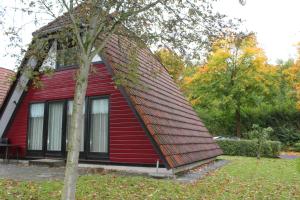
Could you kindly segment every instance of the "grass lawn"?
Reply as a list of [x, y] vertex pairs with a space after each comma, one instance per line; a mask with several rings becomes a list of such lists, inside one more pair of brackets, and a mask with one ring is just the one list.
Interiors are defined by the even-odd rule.
[[[235, 157], [221, 157], [233, 161], [226, 166], [194, 184], [180, 184], [171, 180], [159, 180], [136, 176], [123, 176], [115, 174], [99, 175], [82, 176], [78, 182], [77, 199], [128, 199], [130, 200], [141, 199], [228, 199], [232, 200], [237, 199], [296, 199], [300, 199], [300, 171], [297, 171], [297, 165], [300, 161], [292, 160], [268, 159], [262, 159], [258, 162], [255, 158]], [[58, 181], [44, 182], [18, 182], [7, 180], [0, 180], [0, 199], [59, 199], [62, 187], [62, 183]]]

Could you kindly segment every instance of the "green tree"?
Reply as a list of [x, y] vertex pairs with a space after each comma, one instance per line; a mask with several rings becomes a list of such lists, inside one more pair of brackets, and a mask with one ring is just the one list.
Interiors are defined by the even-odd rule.
[[199, 67], [198, 71], [191, 77], [185, 79], [185, 88], [187, 88], [191, 102], [196, 106], [213, 109], [219, 109], [225, 112], [235, 112], [235, 118], [236, 136], [241, 138], [241, 111], [246, 107], [257, 106], [270, 98], [270, 94], [272, 83], [272, 74], [275, 69], [267, 65], [267, 59], [262, 49], [258, 47], [255, 35], [253, 34], [246, 35], [242, 34], [240, 34], [216, 41], [213, 46], [206, 65]]

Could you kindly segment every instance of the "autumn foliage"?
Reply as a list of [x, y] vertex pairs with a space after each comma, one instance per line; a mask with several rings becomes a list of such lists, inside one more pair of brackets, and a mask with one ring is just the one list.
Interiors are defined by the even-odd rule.
[[300, 139], [300, 124], [296, 121], [300, 120], [299, 109], [300, 111], [300, 59], [295, 61], [291, 60], [285, 62], [281, 61], [276, 65], [272, 65], [268, 63], [268, 59], [263, 51], [257, 43], [255, 34], [238, 34], [231, 37], [220, 39], [214, 42], [205, 63], [201, 65], [193, 66], [186, 64], [185, 67], [181, 67], [180, 57], [172, 57], [169, 55], [176, 55], [164, 50], [157, 54], [170, 71], [177, 84], [180, 76], [180, 85], [182, 90], [201, 117], [206, 123], [211, 132], [216, 135], [229, 135], [243, 137], [244, 133], [249, 132], [253, 124], [258, 124], [263, 127], [273, 127], [274, 133], [270, 138], [283, 141], [284, 143], [295, 142]]

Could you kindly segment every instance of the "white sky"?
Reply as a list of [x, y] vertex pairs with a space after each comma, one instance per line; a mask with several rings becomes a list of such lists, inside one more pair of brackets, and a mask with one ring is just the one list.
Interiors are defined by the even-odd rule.
[[[271, 63], [275, 63], [277, 59], [282, 59], [295, 58], [296, 54], [296, 49], [295, 44], [300, 41], [300, 14], [299, 10], [300, 6], [300, 0], [247, 0], [247, 4], [245, 6], [241, 6], [238, 2], [238, 0], [220, 0], [215, 6], [215, 10], [232, 17], [240, 18], [245, 20], [243, 27], [250, 31], [256, 32], [259, 44], [265, 51]], [[30, 20], [23, 16], [14, 13], [11, 8], [7, 18], [18, 25], [26, 24], [20, 33], [23, 39], [24, 44], [28, 44], [31, 39], [31, 34], [36, 28], [34, 25], [30, 24]], [[16, 51], [18, 50], [7, 46], [9, 42], [6, 37], [4, 37], [0, 29], [0, 66], [11, 69], [15, 69], [15, 59], [5, 54]], [[12, 8], [14, 5], [13, 0], [0, 0], [0, 4], [4, 5], [8, 5]]]
[[254, 31], [257, 35], [259, 44], [265, 51], [271, 63], [275, 63], [277, 59], [282, 59], [295, 58], [297, 54], [295, 44], [300, 42], [300, 14], [299, 10], [300, 6], [300, 0], [247, 0], [246, 6], [242, 6], [236, 3], [239, 0], [221, 0], [215, 8], [219, 11], [231, 17], [237, 17], [245, 20], [244, 25], [248, 31]]

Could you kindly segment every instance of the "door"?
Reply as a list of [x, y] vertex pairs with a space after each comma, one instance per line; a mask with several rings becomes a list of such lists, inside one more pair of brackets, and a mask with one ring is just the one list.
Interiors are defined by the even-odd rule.
[[88, 144], [87, 153], [89, 158], [95, 158], [99, 159], [99, 158], [103, 159], [108, 158], [109, 144], [109, 100], [106, 98], [92, 98], [90, 99], [89, 110], [90, 110], [89, 117], [89, 127], [88, 131], [89, 133], [87, 138]]
[[62, 155], [63, 145], [62, 140], [63, 142], [63, 135], [64, 129], [63, 131], [64, 117], [64, 102], [51, 102], [48, 105], [48, 107], [47, 134], [46, 155], [56, 155], [60, 156]]
[[33, 156], [41, 156], [43, 153], [43, 144], [44, 122], [45, 104], [43, 103], [34, 103], [29, 106], [29, 115], [28, 126], [27, 147], [28, 153]]

